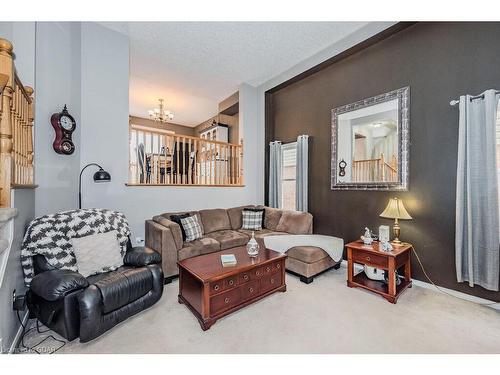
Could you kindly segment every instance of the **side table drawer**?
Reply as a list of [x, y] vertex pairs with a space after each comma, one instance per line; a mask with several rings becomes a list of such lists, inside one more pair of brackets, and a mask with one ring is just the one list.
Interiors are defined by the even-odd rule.
[[364, 264], [375, 267], [386, 268], [388, 267], [388, 262], [386, 257], [376, 255], [366, 252], [358, 250], [354, 250], [352, 253], [352, 258], [353, 262]]

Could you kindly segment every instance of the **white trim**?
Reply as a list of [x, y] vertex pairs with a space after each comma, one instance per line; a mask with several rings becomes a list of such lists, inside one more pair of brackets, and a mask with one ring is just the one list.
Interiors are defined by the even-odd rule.
[[[16, 348], [17, 348], [23, 332], [23, 326], [20, 326], [13, 341], [9, 350], [9, 354], [13, 354]], [[29, 316], [29, 311], [27, 311], [24, 316], [22, 320], [23, 325], [26, 326]]]
[[[14, 220], [18, 213], [18, 210], [14, 208], [9, 208], [1, 209], [8, 213], [5, 217], [7, 221], [0, 221], [0, 234], [2, 234], [2, 237], [7, 238], [8, 244], [7, 248], [2, 252], [0, 254], [0, 288], [2, 287], [7, 265], [9, 258], [14, 236]], [[12, 194], [12, 202], [14, 198]], [[1, 219], [4, 220], [4, 218]]]
[[136, 130], [149, 132], [153, 133], [157, 133], [174, 135], [175, 133], [175, 131], [166, 129], [161, 129], [153, 127], [146, 126], [142, 125], [138, 125], [131, 123], [130, 125], [131, 129]]
[[[490, 300], [478, 297], [457, 291], [443, 287], [439, 286], [442, 291], [455, 297], [463, 300], [475, 303], [481, 305], [490, 304], [494, 304], [484, 306], [500, 311], [500, 302], [495, 303], [495, 301]], [[418, 280], [412, 279], [413, 285], [432, 290], [438, 293], [440, 293], [433, 284]], [[355, 270], [360, 271], [364, 269], [360, 264], [355, 264]], [[341, 266], [347, 268], [347, 261], [343, 259]]]

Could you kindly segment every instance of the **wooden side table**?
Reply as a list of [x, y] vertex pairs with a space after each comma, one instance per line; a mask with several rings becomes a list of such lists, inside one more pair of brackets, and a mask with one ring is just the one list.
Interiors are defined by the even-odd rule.
[[[382, 296], [390, 302], [395, 304], [401, 293], [412, 285], [411, 277], [410, 258], [412, 245], [408, 243], [392, 244], [394, 250], [386, 252], [379, 249], [379, 242], [375, 241], [370, 245], [366, 245], [360, 240], [347, 244], [348, 272], [347, 286], [352, 287], [360, 287], [376, 293]], [[372, 280], [367, 277], [364, 271], [354, 276], [354, 263], [357, 263], [388, 271], [388, 284], [381, 281]], [[404, 265], [404, 278], [398, 286], [396, 283], [396, 278], [395, 271]]]

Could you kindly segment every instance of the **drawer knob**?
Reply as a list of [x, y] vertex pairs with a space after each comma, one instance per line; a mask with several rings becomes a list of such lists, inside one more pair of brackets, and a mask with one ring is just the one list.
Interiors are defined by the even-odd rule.
[[234, 280], [229, 280], [229, 285], [233, 286], [232, 285], [234, 284]]
[[229, 303], [230, 300], [227, 296], [224, 301], [226, 304]]
[[256, 271], [256, 276], [259, 276], [260, 274], [260, 272], [258, 271]]
[[275, 281], [274, 278], [271, 278], [270, 282], [272, 283], [270, 284], [274, 284]]
[[215, 291], [218, 291], [220, 289], [219, 285], [215, 285], [214, 288]]
[[280, 264], [277, 264], [276, 268], [277, 266], [277, 269], [280, 269]]
[[366, 258], [367, 261], [370, 261], [371, 258], [368, 256]]
[[246, 274], [244, 274], [243, 278], [245, 279], [243, 280], [248, 280], [248, 275]]
[[253, 288], [249, 288], [249, 292], [252, 293], [253, 293], [254, 289], [253, 291]]

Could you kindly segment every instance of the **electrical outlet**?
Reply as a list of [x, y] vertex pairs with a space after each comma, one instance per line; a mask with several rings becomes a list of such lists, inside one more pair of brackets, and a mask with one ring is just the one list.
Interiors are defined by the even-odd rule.
[[144, 246], [144, 239], [141, 237], [136, 237], [136, 244], [140, 246]]
[[12, 306], [14, 311], [23, 311], [26, 307], [26, 296], [24, 295], [16, 295], [16, 290], [14, 290], [12, 294]]

